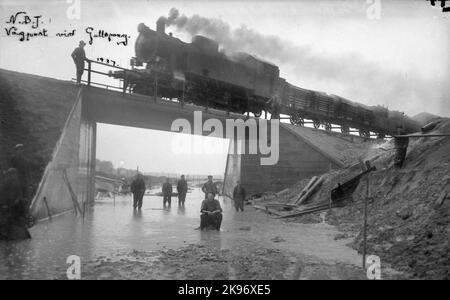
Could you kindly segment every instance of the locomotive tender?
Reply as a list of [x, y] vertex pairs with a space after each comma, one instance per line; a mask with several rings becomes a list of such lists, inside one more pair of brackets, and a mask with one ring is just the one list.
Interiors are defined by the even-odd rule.
[[[138, 25], [139, 35], [135, 44], [136, 57], [132, 59], [133, 72], [118, 71], [110, 74], [114, 77], [124, 79], [124, 86], [129, 86], [133, 92], [172, 99], [203, 106], [240, 113], [251, 112], [257, 117], [261, 116], [262, 111], [270, 112], [273, 118], [281, 114], [288, 115], [292, 124], [303, 125], [305, 119], [313, 120], [314, 127], [318, 128], [322, 125], [327, 130], [332, 130], [332, 124], [340, 125], [342, 133], [349, 133], [350, 127], [359, 129], [360, 136], [369, 137], [371, 131], [381, 136], [418, 131], [419, 125], [399, 111], [390, 111], [380, 106], [365, 106], [337, 96], [297, 87], [280, 78], [278, 66], [243, 52], [227, 54], [220, 50], [217, 42], [201, 35], [194, 36], [191, 43], [186, 43], [165, 32], [165, 20], [161, 18], [157, 21], [156, 32], [142, 23]], [[145, 64], [145, 68], [135, 68]]]

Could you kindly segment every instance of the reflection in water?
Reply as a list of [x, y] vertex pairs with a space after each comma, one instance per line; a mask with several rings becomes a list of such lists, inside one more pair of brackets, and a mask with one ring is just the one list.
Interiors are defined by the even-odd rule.
[[185, 213], [185, 207], [183, 206], [179, 206], [178, 209], [178, 214], [180, 215], [184, 215]]
[[222, 249], [221, 236], [221, 231], [213, 230], [199, 230], [200, 234], [200, 241], [204, 244], [214, 249], [218, 250]]
[[133, 210], [133, 216], [135, 220], [138, 220], [142, 218], [142, 210], [138, 209], [140, 210]]

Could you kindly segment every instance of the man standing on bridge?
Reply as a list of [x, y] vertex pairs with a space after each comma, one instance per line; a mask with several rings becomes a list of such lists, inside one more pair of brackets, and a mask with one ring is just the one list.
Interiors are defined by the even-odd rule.
[[85, 60], [86, 58], [85, 52], [84, 50], [85, 42], [81, 40], [79, 43], [79, 47], [75, 48], [71, 55], [74, 61], [76, 68], [76, 76], [77, 84], [81, 84], [81, 78], [84, 71]]

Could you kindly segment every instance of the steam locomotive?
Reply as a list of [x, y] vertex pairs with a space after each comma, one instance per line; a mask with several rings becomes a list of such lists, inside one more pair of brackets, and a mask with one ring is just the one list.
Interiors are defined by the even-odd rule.
[[194, 36], [191, 43], [186, 43], [165, 32], [165, 20], [161, 17], [156, 24], [156, 32], [142, 23], [138, 25], [139, 35], [135, 44], [135, 56], [131, 61], [134, 70], [112, 72], [111, 76], [125, 80], [124, 84], [136, 93], [174, 99], [188, 103], [239, 113], [252, 112], [256, 117], [260, 117], [263, 111], [271, 113], [272, 117], [278, 117], [283, 114], [288, 116], [292, 124], [303, 125], [306, 119], [312, 120], [315, 128], [322, 126], [327, 130], [332, 130], [332, 124], [340, 125], [342, 133], [349, 133], [350, 128], [358, 128], [361, 136], [370, 137], [371, 131], [381, 136], [398, 134], [399, 130], [404, 133], [417, 131], [420, 126], [400, 112], [390, 111], [380, 106], [365, 106], [337, 96], [297, 87], [280, 78], [278, 66], [249, 54], [242, 52], [227, 54], [220, 50], [217, 42], [200, 35]]

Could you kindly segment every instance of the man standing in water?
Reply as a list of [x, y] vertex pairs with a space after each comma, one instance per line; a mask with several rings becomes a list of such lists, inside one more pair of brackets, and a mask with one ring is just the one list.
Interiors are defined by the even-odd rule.
[[213, 180], [213, 176], [209, 175], [208, 177], [208, 181], [203, 185], [202, 190], [205, 194], [205, 199], [207, 199], [207, 195], [208, 193], [212, 193], [214, 196], [218, 194], [218, 190], [216, 185], [214, 184]]
[[178, 201], [178, 205], [180, 206], [184, 206], [186, 196], [188, 188], [187, 183], [187, 182], [184, 175], [181, 175], [181, 179], [178, 181], [177, 185]]
[[244, 188], [241, 184], [240, 181], [237, 181], [237, 184], [233, 192], [233, 197], [235, 208], [237, 212], [240, 210], [243, 212], [244, 210], [244, 203], [246, 195], [246, 192]]
[[220, 231], [221, 224], [222, 220], [222, 209], [219, 201], [215, 199], [213, 193], [209, 192], [207, 195], [207, 199], [203, 200], [201, 207], [201, 217], [200, 230], [207, 229], [205, 228], [211, 227], [216, 230]]
[[171, 198], [173, 191], [172, 185], [170, 182], [169, 178], [166, 178], [166, 182], [164, 183], [162, 188], [163, 196], [163, 207], [166, 207], [166, 202], [168, 203], [168, 207], [171, 207]]
[[30, 161], [26, 158], [24, 150], [24, 144], [18, 144], [14, 147], [14, 151], [10, 159], [10, 163], [11, 167], [17, 171], [18, 179], [19, 180], [22, 192], [22, 196], [26, 201], [28, 198], [28, 181], [30, 166]]
[[136, 178], [132, 181], [131, 186], [131, 191], [133, 194], [133, 207], [134, 209], [138, 208], [140, 210], [142, 207], [143, 202], [143, 198], [146, 189], [145, 182], [142, 175], [138, 173], [136, 176]]
[[28, 203], [22, 196], [22, 187], [19, 178], [19, 173], [17, 169], [11, 168], [3, 174], [3, 177], [0, 183], [0, 240], [19, 240], [32, 238], [27, 228], [28, 219]]
[[84, 66], [86, 57], [84, 49], [85, 43], [82, 39], [79, 43], [79, 47], [75, 48], [76, 49], [72, 52], [71, 57], [72, 57], [76, 67], [76, 76], [77, 84], [81, 84], [81, 78], [84, 71]]

